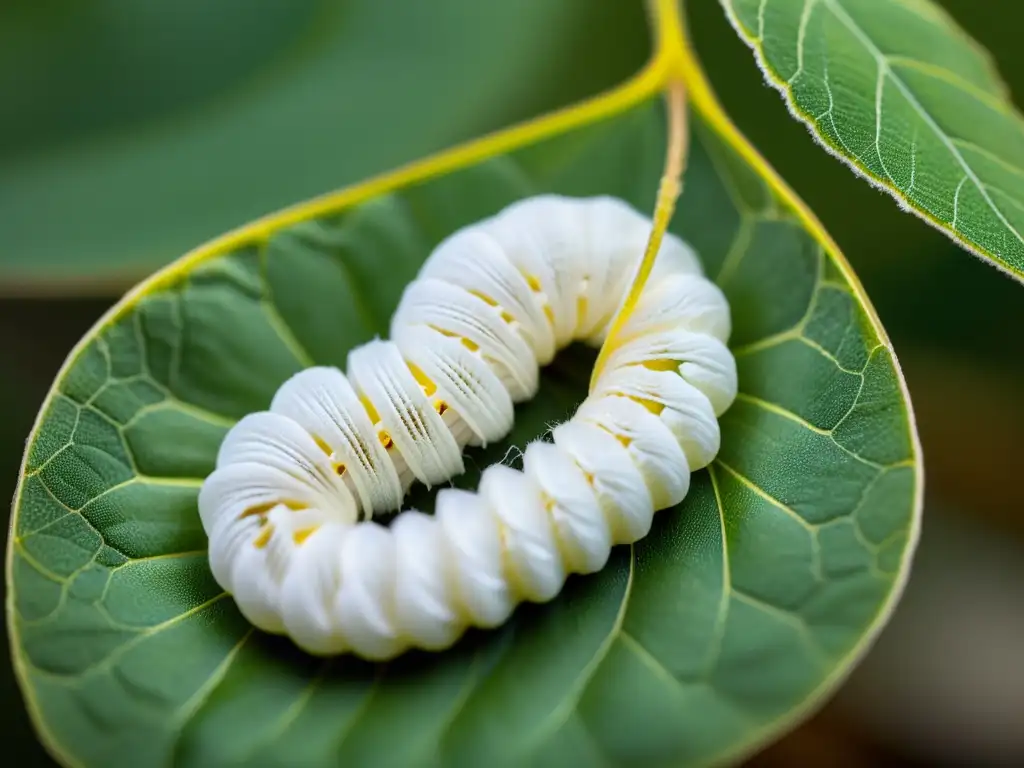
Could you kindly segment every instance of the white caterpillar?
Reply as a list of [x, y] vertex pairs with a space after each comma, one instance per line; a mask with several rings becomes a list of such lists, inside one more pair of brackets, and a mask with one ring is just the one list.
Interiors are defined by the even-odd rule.
[[469, 625], [492, 627], [503, 624], [519, 601], [548, 601], [559, 592], [568, 574], [601, 570], [615, 544], [634, 542], [648, 534], [654, 511], [678, 504], [688, 492], [691, 472], [708, 464], [719, 450], [719, 416], [737, 395], [736, 366], [725, 342], [731, 329], [728, 303], [681, 239], [666, 235], [647, 286], [591, 392], [571, 420], [553, 429], [553, 442], [530, 442], [521, 472], [497, 463], [484, 470], [477, 493], [448, 488], [437, 492], [435, 516], [405, 510], [387, 527], [367, 520], [375, 513], [398, 510], [413, 480], [435, 486], [464, 471], [462, 450], [505, 437], [513, 424], [513, 403], [531, 398], [538, 388], [538, 368], [574, 339], [599, 346], [629, 284], [650, 232], [651, 221], [615, 198], [573, 199], [547, 195], [524, 200], [451, 236], [436, 248], [405, 292], [392, 320], [390, 341], [374, 340], [349, 352], [347, 375], [330, 367], [304, 369], [280, 387], [268, 411], [247, 415], [226, 436], [198, 500], [213, 573], [253, 625], [288, 636], [316, 655], [349, 652], [380, 661], [413, 647], [435, 650], [449, 647]]

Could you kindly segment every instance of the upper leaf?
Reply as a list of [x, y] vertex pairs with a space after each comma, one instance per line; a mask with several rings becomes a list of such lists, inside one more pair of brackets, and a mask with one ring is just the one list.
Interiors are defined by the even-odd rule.
[[1024, 123], [987, 55], [944, 11], [927, 0], [720, 0], [737, 30], [754, 51], [767, 78], [784, 96], [792, 112], [809, 126], [825, 147], [909, 208], [968, 248], [1018, 279], [1024, 279]]
[[[660, 57], [643, 74], [600, 99], [435, 157], [409, 169], [257, 222], [196, 251], [129, 294], [82, 340], [57, 378], [30, 438], [14, 512], [9, 554], [9, 625], [15, 661], [34, 720], [52, 750], [68, 765], [107, 766], [552, 765], [699, 765], [743, 754], [796, 721], [837, 684], [884, 624], [906, 577], [918, 530], [921, 484], [917, 441], [903, 383], [888, 341], [848, 267], [810, 215], [727, 122], [692, 60]], [[731, 301], [741, 394], [723, 418], [719, 460], [695, 476], [685, 503], [657, 514], [651, 534], [636, 546], [618, 548], [603, 572], [571, 580], [555, 602], [521, 607], [500, 631], [472, 633], [448, 653], [405, 655], [391, 665], [370, 665], [345, 656], [322, 662], [251, 629], [209, 573], [195, 496], [228, 427], [247, 412], [264, 408], [283, 379], [310, 363], [342, 365], [350, 348], [384, 331], [402, 290], [440, 238], [525, 196], [546, 192], [615, 195], [648, 212], [653, 206], [666, 139], [660, 92], [669, 76], [684, 76], [694, 109], [690, 158], [673, 231], [690, 241]], [[585, 395], [594, 353], [572, 348], [543, 373], [541, 393], [518, 410], [509, 440], [470, 455], [470, 470], [456, 484], [476, 485], [480, 469], [564, 419]], [[429, 510], [431, 497], [421, 490], [410, 503]]]

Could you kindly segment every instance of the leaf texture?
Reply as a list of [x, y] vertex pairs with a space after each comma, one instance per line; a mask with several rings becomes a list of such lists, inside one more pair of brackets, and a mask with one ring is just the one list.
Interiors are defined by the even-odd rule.
[[940, 7], [927, 0], [720, 0], [739, 34], [752, 48], [769, 82], [782, 93], [793, 114], [806, 124], [827, 149], [873, 183], [890, 192], [900, 205], [919, 215], [967, 248], [1017, 279], [1024, 279], [1024, 122], [988, 56]]
[[[407, 655], [388, 665], [304, 656], [286, 640], [255, 633], [210, 576], [195, 499], [224, 433], [243, 414], [266, 407], [280, 382], [310, 363], [343, 365], [348, 349], [383, 332], [402, 290], [435, 244], [452, 231], [533, 193], [613, 194], [646, 211], [653, 207], [666, 142], [657, 69], [539, 129], [527, 126], [494, 151], [458, 150], [414, 169], [252, 225], [187, 257], [128, 295], [77, 347], [59, 376], [29, 442], [15, 509], [9, 554], [9, 626], [17, 669], [37, 727], [50, 749], [68, 765], [95, 766], [515, 766], [700, 765], [737, 758], [791, 726], [835, 687], [884, 624], [906, 577], [919, 523], [921, 485], [917, 440], [905, 389], [888, 341], [845, 263], [801, 207], [735, 132], [691, 71], [692, 143], [684, 190], [671, 229], [691, 242], [731, 301], [741, 396], [724, 418], [719, 460], [695, 476], [685, 503], [656, 515], [653, 532], [636, 546], [617, 548], [603, 572], [570, 580], [556, 601], [523, 607], [497, 632], [473, 632], [448, 653]], [[475, 487], [480, 469], [495, 461], [516, 462], [516, 450], [568, 416], [585, 395], [594, 353], [573, 346], [543, 372], [541, 394], [517, 410], [515, 430], [503, 444], [468, 454], [468, 470], [455, 484]], [[421, 490], [409, 502], [429, 511], [432, 497]]]

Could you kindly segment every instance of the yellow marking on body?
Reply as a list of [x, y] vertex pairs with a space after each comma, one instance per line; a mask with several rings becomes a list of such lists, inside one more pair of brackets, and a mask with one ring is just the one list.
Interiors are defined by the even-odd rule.
[[323, 452], [329, 456], [333, 454], [333, 449], [319, 436], [313, 433], [312, 437], [314, 441], [317, 445]]
[[319, 526], [311, 526], [309, 527], [301, 528], [294, 531], [292, 535], [294, 543], [297, 545], [301, 545], [314, 533], [319, 530]]
[[508, 527], [499, 519], [497, 523], [502, 569], [505, 575], [506, 581], [513, 596], [520, 601], [525, 593], [521, 579], [510, 552]]
[[480, 291], [475, 289], [469, 289], [467, 292], [476, 297], [480, 299], [490, 306], [495, 307], [499, 306], [496, 300]]
[[265, 504], [259, 505], [248, 508], [238, 517], [242, 519], [255, 516], [262, 516], [267, 514], [271, 509], [277, 505], [277, 501]]
[[293, 500], [280, 500], [247, 508], [239, 517], [239, 519], [255, 516], [263, 516], [267, 514], [274, 508], [278, 506], [283, 506], [292, 511], [299, 511], [309, 508], [305, 503]]
[[678, 372], [678, 370], [681, 362], [669, 359], [664, 359], [660, 360], [656, 360], [646, 361], [640, 364], [644, 367], [651, 370], [658, 371]]
[[262, 549], [267, 546], [274, 532], [274, 524], [267, 522], [260, 530], [256, 538], [254, 539], [253, 544], [257, 549]]
[[[489, 306], [500, 309], [500, 303], [492, 297], [476, 289], [468, 289], [467, 292], [481, 300]], [[504, 309], [501, 310], [500, 315], [506, 323], [511, 323], [515, 322], [516, 318]]]
[[537, 293], [542, 292], [542, 286], [539, 280], [535, 275], [529, 274], [525, 274], [524, 276], [529, 287], [532, 291]]
[[446, 330], [436, 326], [430, 325], [431, 328], [442, 335], [447, 337], [457, 339], [466, 347], [472, 351], [478, 351], [480, 348], [478, 344], [454, 332]]
[[628, 448], [634, 440], [629, 437], [616, 432], [603, 424], [599, 424], [598, 427], [613, 437], [624, 447]]
[[659, 416], [665, 409], [665, 404], [649, 399], [636, 397], [631, 397], [634, 401], [639, 403], [652, 413]]
[[393, 445], [393, 441], [388, 431], [384, 430], [378, 431], [378, 438], [382, 445], [387, 449], [391, 449]]
[[359, 399], [371, 422], [373, 424], [379, 423], [380, 417], [373, 403], [364, 395], [360, 394]]
[[436, 383], [428, 376], [415, 364], [407, 361], [407, 367], [414, 378], [423, 390], [425, 396], [429, 397], [435, 393], [437, 389]]

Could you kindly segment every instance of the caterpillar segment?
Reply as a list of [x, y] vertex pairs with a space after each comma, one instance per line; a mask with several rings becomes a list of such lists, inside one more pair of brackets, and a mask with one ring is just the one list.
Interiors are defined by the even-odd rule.
[[536, 395], [539, 369], [573, 340], [600, 347], [646, 245], [652, 223], [625, 203], [610, 197], [578, 199], [546, 195], [519, 201], [493, 217], [459, 230], [436, 247], [404, 294], [390, 324], [390, 340], [373, 340], [350, 351], [346, 373], [325, 366], [306, 369], [282, 384], [267, 411], [248, 415], [230, 430], [199, 496], [199, 508], [210, 542], [211, 571], [250, 622], [267, 632], [288, 634], [303, 650], [320, 655], [352, 653], [370, 660], [387, 660], [410, 648], [441, 650], [453, 644], [468, 627], [497, 627], [524, 601], [545, 602], [558, 595], [569, 573], [590, 573], [604, 568], [613, 545], [636, 542], [649, 532], [654, 512], [676, 505], [687, 495], [691, 473], [712, 461], [720, 446], [719, 416], [730, 406], [737, 392], [736, 362], [726, 345], [730, 330], [729, 306], [722, 292], [703, 275], [695, 253], [671, 233], [662, 242], [654, 272], [591, 391], [572, 418], [526, 448], [521, 471], [497, 463], [484, 470], [477, 492], [439, 489], [434, 516], [407, 509], [385, 527], [372, 517], [398, 510], [413, 482], [437, 487], [464, 471], [463, 449], [503, 439], [513, 426], [513, 405]]

